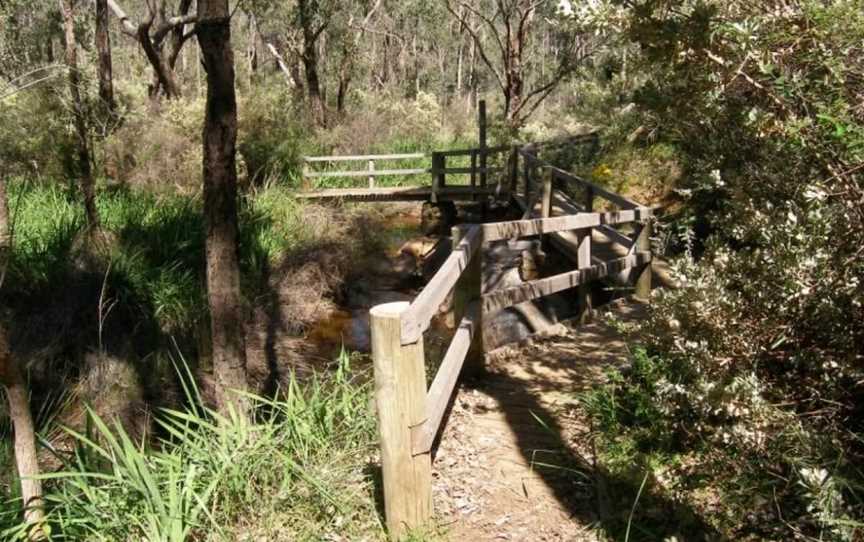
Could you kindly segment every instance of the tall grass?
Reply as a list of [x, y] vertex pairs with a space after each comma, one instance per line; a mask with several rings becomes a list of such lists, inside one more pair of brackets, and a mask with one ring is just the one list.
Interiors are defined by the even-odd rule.
[[[373, 489], [366, 463], [373, 443], [374, 417], [368, 407], [370, 394], [367, 375], [351, 372], [349, 355], [342, 353], [335, 371], [319, 374], [302, 383], [292, 379], [275, 400], [249, 395], [256, 405], [257, 417], [252, 422], [233, 415], [223, 416], [201, 405], [187, 370], [181, 376], [187, 387], [188, 410], [163, 410], [156, 418], [162, 435], [155, 443], [134, 441], [119, 423], [102, 418], [88, 410], [88, 427], [80, 432], [67, 429], [75, 438], [78, 447], [61, 472], [45, 475], [48, 524], [54, 540], [73, 540], [175, 542], [190, 540], [313, 540], [362, 537], [375, 539], [383, 536], [374, 506]], [[23, 540], [26, 535], [21, 524], [0, 533], [2, 540]]]

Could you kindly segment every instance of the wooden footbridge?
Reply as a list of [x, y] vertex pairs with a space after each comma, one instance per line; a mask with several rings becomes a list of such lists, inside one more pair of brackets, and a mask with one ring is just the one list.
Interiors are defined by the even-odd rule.
[[[647, 299], [651, 288], [651, 209], [564, 170], [545, 160], [562, 146], [586, 143], [595, 135], [537, 144], [471, 149], [433, 153], [430, 168], [374, 169], [377, 160], [419, 159], [424, 155], [391, 155], [313, 158], [307, 163], [367, 161], [368, 167], [361, 175], [369, 178], [369, 187], [314, 191], [302, 195], [309, 198], [366, 201], [420, 200], [439, 201], [488, 198], [509, 199], [523, 210], [522, 220], [456, 226], [452, 229], [453, 251], [414, 301], [378, 305], [370, 310], [371, 331], [382, 464], [386, 522], [391, 535], [397, 539], [410, 530], [426, 525], [432, 517], [432, 486], [433, 450], [461, 375], [483, 373], [483, 320], [505, 309], [570, 289], [577, 289], [581, 316], [591, 313], [590, 283], [614, 277], [633, 285], [635, 296]], [[554, 246], [573, 261], [573, 270], [497, 290], [484, 283], [484, 252], [498, 244], [539, 236], [544, 244]], [[458, 326], [433, 378], [428, 379], [424, 351], [424, 337], [434, 317], [451, 302]], [[376, 188], [374, 176], [391, 175], [432, 175], [429, 186], [405, 188]], [[471, 162], [468, 168], [447, 168], [447, 158], [466, 155]], [[462, 186], [448, 186], [447, 175], [469, 175], [469, 182]], [[317, 174], [361, 177], [359, 171]]]

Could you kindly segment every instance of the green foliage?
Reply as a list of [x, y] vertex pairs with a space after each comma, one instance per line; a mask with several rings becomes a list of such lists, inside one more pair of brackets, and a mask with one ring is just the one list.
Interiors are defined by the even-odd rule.
[[830, 3], [756, 4], [745, 2], [683, 2], [673, 11], [662, 2], [646, 2], [629, 12], [629, 37], [639, 44], [640, 76], [633, 79], [643, 149], [657, 141], [674, 149], [682, 171], [670, 199], [677, 200], [678, 260], [671, 269], [678, 288], [658, 294], [641, 336], [651, 356], [637, 355], [633, 370], [618, 375], [588, 403], [604, 427], [605, 450], [613, 464], [624, 466], [666, 456], [655, 472], [670, 493], [682, 493], [731, 538], [789, 539], [794, 536], [853, 541], [861, 536], [862, 500], [861, 446], [860, 401], [860, 345], [864, 343], [864, 261], [853, 239], [864, 236], [861, 208], [864, 117], [860, 107], [864, 21], [859, 0]]
[[269, 85], [254, 86], [248, 94], [242, 97], [239, 104], [238, 135], [238, 150], [245, 164], [247, 176], [252, 183], [258, 185], [269, 179], [285, 182], [292, 186], [298, 186], [302, 172], [302, 155], [315, 153], [309, 150], [314, 148], [308, 138], [309, 129], [297, 120], [302, 118], [297, 107], [291, 100], [289, 95], [271, 81]]
[[[251, 396], [259, 413], [253, 423], [232, 415], [224, 417], [199, 405], [198, 393], [193, 384], [186, 387], [190, 410], [166, 410], [156, 414], [160, 437], [158, 443], [135, 442], [120, 425], [88, 411], [88, 431], [70, 431], [77, 441], [77, 450], [59, 473], [45, 474], [48, 521], [55, 540], [140, 540], [164, 542], [191, 540], [285, 539], [288, 532], [291, 540], [317, 540], [327, 532], [347, 536], [381, 536], [363, 458], [371, 446], [375, 420], [368, 408], [370, 393], [367, 376], [350, 370], [350, 357], [343, 352], [333, 373], [315, 375], [303, 384], [294, 379], [274, 400]], [[15, 540], [23, 534], [19, 527], [5, 531], [3, 540]], [[188, 383], [188, 373], [180, 375]]]

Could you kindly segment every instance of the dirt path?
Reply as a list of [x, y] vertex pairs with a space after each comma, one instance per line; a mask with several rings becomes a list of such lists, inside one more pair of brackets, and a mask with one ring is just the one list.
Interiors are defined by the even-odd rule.
[[[567, 540], [598, 540], [591, 526], [597, 522], [596, 510], [608, 508], [603, 501], [603, 478], [590, 473], [595, 472], [587, 423], [580, 411], [577, 394], [602, 381], [605, 369], [627, 363], [627, 345], [619, 333], [599, 316], [593, 323], [579, 327], [561, 326], [556, 334], [530, 339], [522, 344], [499, 349], [487, 357], [489, 372], [481, 381], [462, 386], [456, 398], [434, 462], [433, 497], [439, 522], [449, 539], [473, 541], [500, 540], [538, 541]], [[618, 301], [606, 309], [624, 322], [635, 322], [644, 312], [644, 306]]]

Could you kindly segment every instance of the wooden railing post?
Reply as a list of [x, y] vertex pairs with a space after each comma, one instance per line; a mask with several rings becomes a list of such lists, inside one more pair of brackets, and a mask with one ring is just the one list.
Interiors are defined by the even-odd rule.
[[[553, 180], [553, 172], [551, 168], [544, 168], [542, 176], [543, 178], [543, 187], [541, 207], [541, 218], [545, 219], [551, 217]], [[548, 235], [543, 235], [541, 239], [541, 244], [544, 250], [548, 249], [549, 239], [550, 239]]]
[[[481, 226], [479, 230], [478, 248], [460, 277], [454, 289], [453, 302], [454, 321], [458, 324], [462, 319], [472, 301], [479, 300], [483, 291], [483, 231]], [[484, 349], [482, 327], [482, 309], [479, 309], [475, 325], [475, 333], [463, 367], [463, 374], [470, 377], [478, 377], [484, 373]], [[453, 245], [454, 251], [466, 233], [464, 226], [454, 226], [452, 230]]]
[[301, 183], [300, 182], [302, 189], [307, 189], [311, 186], [310, 175], [311, 174], [309, 163], [304, 156]]
[[477, 200], [477, 193], [473, 191], [476, 189], [477, 173], [477, 152], [473, 150], [470, 154], [470, 185], [472, 189], [472, 200]]
[[438, 203], [438, 193], [441, 188], [445, 186], [445, 156], [438, 152], [432, 152], [432, 190], [430, 199], [432, 203]]
[[[647, 301], [650, 299], [650, 295], [652, 284], [652, 265], [650, 262], [639, 269], [636, 281], [634, 295], [637, 299]], [[638, 236], [635, 242], [637, 252], [651, 252], [650, 238], [652, 229], [652, 221], [649, 219], [643, 222]]]
[[398, 302], [375, 306], [370, 311], [371, 340], [380, 442], [386, 522], [391, 537], [396, 540], [411, 530], [427, 524], [431, 517], [431, 456], [429, 452], [415, 455], [412, 450], [412, 428], [422, 424], [426, 417], [426, 379], [422, 336], [416, 343], [401, 345], [401, 316], [410, 303]]
[[585, 208], [585, 212], [593, 212], [593, 206], [595, 194], [593, 188], [589, 186], [586, 186], [586, 195], [584, 204]]
[[486, 108], [486, 104], [485, 100], [479, 100], [479, 107], [478, 129], [480, 161], [479, 161], [481, 170], [480, 175], [480, 186], [484, 189], [487, 185], [487, 175], [486, 171], [487, 165], [487, 129]]
[[517, 189], [518, 173], [518, 145], [513, 145], [510, 153], [508, 174], [509, 188], [510, 196], [515, 195]]
[[527, 202], [531, 201], [531, 159], [529, 154], [525, 154], [523, 157], [523, 167], [524, 187], [524, 196], [527, 204]]
[[[577, 250], [577, 265], [578, 269], [590, 268], [593, 264], [591, 259], [592, 233], [593, 229], [589, 229], [578, 231], [577, 236], [578, 243]], [[593, 310], [591, 292], [589, 284], [581, 284], [578, 288], [578, 308], [579, 314], [578, 319], [579, 323], [586, 323], [591, 317]]]
[[369, 183], [369, 188], [375, 188], [375, 175], [374, 177], [375, 163], [371, 158], [368, 162], [368, 167], [370, 174], [368, 179]]

